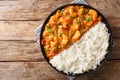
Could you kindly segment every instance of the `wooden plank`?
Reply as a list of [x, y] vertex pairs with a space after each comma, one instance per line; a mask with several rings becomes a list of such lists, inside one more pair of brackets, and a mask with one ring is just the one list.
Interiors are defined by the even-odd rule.
[[114, 45], [110, 54], [109, 59], [120, 59], [120, 39], [115, 39], [114, 42], [115, 40], [115, 45]]
[[[8, 1], [4, 0], [6, 1], [0, 1], [0, 20], [44, 20], [49, 14], [49, 13], [58, 7], [64, 4], [70, 3], [73, 0], [58, 0], [60, 1], [56, 0], [14, 0]], [[105, 16], [108, 20], [112, 26], [120, 26], [119, 24], [120, 22], [120, 7], [119, 9], [120, 4], [120, 0], [95, 0], [93, 4], [93, 1], [91, 0], [85, 0], [89, 3], [88, 4], [94, 7], [104, 14]]]
[[0, 61], [43, 61], [44, 60], [42, 55], [40, 49], [39, 45], [35, 42], [33, 41], [0, 41]]
[[39, 26], [42, 22], [40, 21], [0, 21], [0, 40], [34, 40], [34, 41], [38, 40], [38, 38], [34, 32], [34, 29]]
[[43, 19], [53, 10], [57, 7], [61, 5], [66, 4], [71, 2], [71, 0], [66, 0], [68, 1], [64, 0], [58, 0], [60, 1], [56, 0], [14, 0], [8, 1], [4, 0], [6, 1], [0, 1], [0, 20], [39, 20]]
[[[38, 36], [36, 36], [35, 32], [34, 34], [34, 29], [38, 27], [38, 26], [42, 24], [43, 21], [0, 21], [0, 40], [28, 40], [37, 41], [38, 40]], [[120, 26], [118, 27], [111, 26], [112, 28], [113, 33], [113, 37], [120, 37], [120, 34], [119, 36], [120, 32]]]
[[[0, 62], [0, 80], [68, 80], [66, 76], [56, 71], [52, 68], [44, 61], [42, 62]], [[119, 80], [120, 78], [120, 66], [119, 68], [120, 64], [120, 61], [107, 61], [103, 66], [94, 72], [93, 72], [83, 75], [77, 77], [76, 80]]]

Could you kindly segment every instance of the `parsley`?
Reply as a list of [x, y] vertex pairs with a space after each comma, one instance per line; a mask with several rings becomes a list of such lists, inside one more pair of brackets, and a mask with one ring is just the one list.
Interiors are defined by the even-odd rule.
[[72, 20], [73, 18], [70, 14], [69, 18]]
[[44, 47], [44, 50], [45, 52], [48, 51], [48, 50], [49, 49]]
[[92, 18], [88, 17], [87, 16], [86, 21], [90, 22], [88, 21], [91, 21], [91, 19]]
[[84, 33], [85, 31], [86, 30], [82, 29], [81, 32]]
[[53, 30], [49, 28], [48, 29], [47, 28], [48, 32], [53, 33]]

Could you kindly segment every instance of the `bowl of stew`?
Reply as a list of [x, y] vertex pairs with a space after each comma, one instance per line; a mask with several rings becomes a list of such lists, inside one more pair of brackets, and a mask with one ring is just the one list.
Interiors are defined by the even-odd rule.
[[[100, 21], [105, 23], [108, 30], [109, 35], [110, 34], [108, 42], [109, 42], [107, 49], [107, 54], [106, 54], [104, 59], [100, 61], [100, 65], [95, 65], [98, 67], [94, 70], [98, 69], [104, 62], [107, 58], [112, 48], [113, 43], [112, 32], [109, 24], [105, 17], [97, 10], [94, 8], [88, 5], [82, 4], [66, 4], [56, 9], [47, 17], [42, 26], [40, 34], [40, 47], [43, 55], [46, 60], [50, 66], [54, 68], [56, 70], [66, 75], [70, 75], [74, 76], [75, 75], [79, 75], [84, 74], [95, 70], [84, 71], [86, 72], [82, 73], [78, 73], [76, 74], [70, 73], [66, 73], [63, 71], [58, 70], [57, 68], [50, 63], [50, 61], [53, 57], [57, 55], [62, 51], [69, 48], [70, 47], [82, 37], [89, 29]], [[78, 27], [81, 26], [80, 28]], [[50, 37], [47, 37], [48, 36]]]

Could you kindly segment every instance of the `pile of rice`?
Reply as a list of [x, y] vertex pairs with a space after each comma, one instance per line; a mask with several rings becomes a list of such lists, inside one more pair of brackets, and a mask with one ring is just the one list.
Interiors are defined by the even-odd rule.
[[100, 65], [100, 63], [104, 58], [107, 52], [106, 50], [107, 50], [109, 44], [108, 40], [109, 42], [109, 36], [108, 29], [107, 29], [105, 24], [101, 22], [100, 22], [97, 24], [88, 31], [82, 36], [80, 40], [75, 43], [68, 49], [61, 52], [57, 55], [53, 57], [54, 58], [50, 60], [50, 63], [60, 71], [62, 71], [68, 74], [69, 73], [71, 73], [76, 74], [85, 72], [91, 70], [91, 69], [94, 70], [96, 69], [97, 65]]

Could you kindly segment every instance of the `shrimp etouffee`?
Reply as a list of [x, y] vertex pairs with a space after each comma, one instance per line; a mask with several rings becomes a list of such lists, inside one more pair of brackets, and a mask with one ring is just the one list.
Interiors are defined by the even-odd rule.
[[56, 55], [63, 50], [68, 48], [74, 43], [80, 39], [84, 34], [85, 33], [93, 26], [102, 20], [101, 16], [98, 15], [97, 11], [96, 11], [92, 9], [86, 8], [83, 6], [68, 6], [63, 9], [59, 10], [57, 10], [55, 14], [51, 16], [49, 20], [45, 26], [45, 28], [42, 34], [42, 38], [41, 43], [44, 48], [46, 55], [49, 59], [51, 59]]

